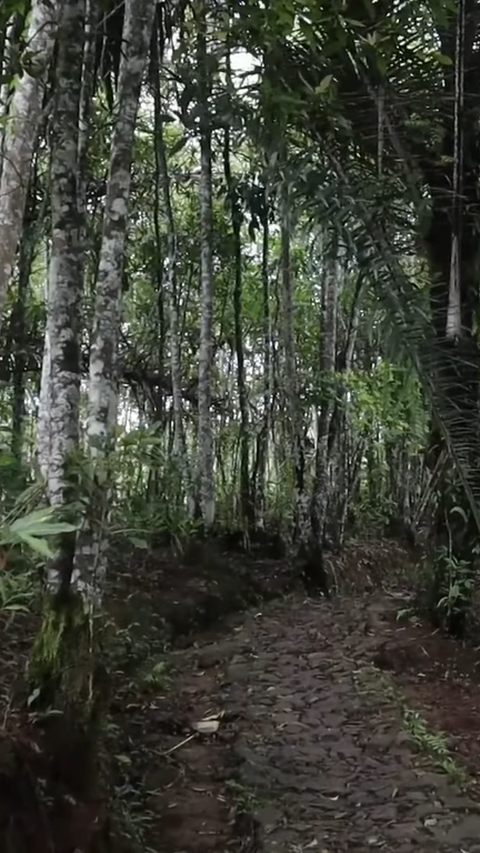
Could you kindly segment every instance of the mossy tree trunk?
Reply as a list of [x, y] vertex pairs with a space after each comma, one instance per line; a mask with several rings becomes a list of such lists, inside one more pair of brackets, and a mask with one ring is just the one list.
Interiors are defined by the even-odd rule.
[[[80, 350], [81, 305], [83, 286], [81, 201], [79, 197], [79, 115], [85, 28], [85, 0], [69, 0], [63, 7], [59, 28], [55, 76], [55, 93], [50, 180], [50, 198], [52, 227], [47, 306], [46, 342], [43, 367], [39, 440], [39, 453], [49, 501], [65, 517], [69, 512], [77, 491], [72, 465], [79, 446]], [[94, 647], [93, 614], [91, 603], [78, 586], [79, 577], [74, 568], [76, 534], [74, 529], [61, 534], [57, 539], [55, 556], [47, 565], [47, 587], [41, 626], [31, 654], [29, 676], [33, 698], [40, 707], [54, 708], [62, 712], [48, 730], [56, 737], [51, 746], [54, 759], [66, 767], [73, 747], [80, 758], [75, 759], [76, 771], [84, 778], [90, 778], [93, 772], [95, 747], [94, 723], [98, 717], [99, 691], [97, 683], [97, 655]]]

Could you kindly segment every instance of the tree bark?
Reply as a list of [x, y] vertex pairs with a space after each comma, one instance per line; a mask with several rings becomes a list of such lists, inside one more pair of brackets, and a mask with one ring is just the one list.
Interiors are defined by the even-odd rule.
[[59, 0], [33, 0], [30, 15], [30, 22], [26, 39], [29, 49], [23, 53], [23, 73], [12, 97], [4, 136], [2, 173], [0, 183], [0, 230], [2, 237], [0, 244], [0, 329], [2, 324], [5, 302], [18, 244], [20, 239], [29, 179], [38, 126], [41, 117], [43, 90], [53, 52], [61, 4]]
[[284, 355], [284, 370], [285, 392], [288, 416], [288, 430], [294, 470], [295, 498], [293, 535], [299, 549], [306, 548], [310, 535], [310, 521], [308, 503], [305, 486], [305, 453], [302, 418], [298, 388], [294, 315], [294, 297], [291, 266], [291, 232], [292, 228], [290, 202], [288, 190], [285, 184], [281, 187], [281, 221], [280, 225], [281, 239], [281, 271], [282, 340]]
[[20, 463], [22, 459], [24, 432], [25, 400], [25, 378], [27, 363], [27, 334], [26, 330], [27, 314], [27, 299], [30, 276], [35, 250], [35, 218], [38, 214], [35, 203], [35, 178], [32, 177], [33, 188], [30, 189], [29, 198], [24, 215], [23, 234], [18, 266], [18, 285], [16, 302], [12, 312], [12, 336], [14, 345], [12, 375], [12, 389], [13, 393], [12, 408], [12, 440], [11, 445], [12, 453]]
[[271, 322], [269, 261], [270, 251], [269, 212], [270, 206], [268, 189], [265, 185], [263, 203], [262, 240], [262, 257], [261, 272], [262, 282], [263, 360], [263, 412], [262, 425], [257, 444], [258, 448], [255, 469], [255, 498], [257, 513], [257, 520], [263, 528], [266, 505], [266, 481], [269, 462], [270, 442], [272, 423], [272, 398], [273, 386], [271, 348], [272, 335]]
[[[224, 164], [225, 178], [230, 208], [233, 243], [234, 267], [234, 292], [233, 296], [234, 308], [235, 349], [237, 364], [237, 382], [240, 416], [240, 429], [239, 433], [240, 449], [240, 501], [241, 523], [242, 528], [247, 534], [254, 520], [249, 475], [249, 423], [247, 389], [245, 375], [242, 314], [243, 308], [243, 283], [241, 230], [242, 222], [242, 214], [238, 192], [231, 170], [231, 141], [230, 128], [226, 126], [224, 141]], [[232, 83], [230, 51], [228, 47], [227, 58], [227, 86], [231, 105]]]
[[[80, 219], [77, 180], [78, 165], [79, 113], [86, 0], [70, 0], [65, 3], [60, 19], [58, 56], [56, 70], [56, 89], [52, 137], [53, 141], [50, 178], [52, 231], [47, 308], [47, 362], [43, 379], [47, 384], [41, 399], [49, 404], [42, 417], [46, 421], [41, 438], [49, 446], [40, 449], [46, 477], [48, 498], [51, 505], [62, 508], [72, 496], [67, 468], [79, 440], [80, 364], [80, 315], [83, 286], [82, 248], [80, 241]], [[75, 534], [64, 534], [59, 542], [56, 557], [49, 563], [47, 580], [49, 591], [55, 594], [62, 588], [69, 589], [75, 549]]]
[[0, 89], [0, 117], [1, 121], [0, 132], [1, 143], [0, 148], [0, 178], [2, 173], [3, 163], [5, 132], [5, 126], [9, 110], [10, 102], [13, 92], [13, 86], [15, 71], [15, 61], [19, 54], [19, 50], [20, 40], [23, 33], [25, 20], [24, 15], [17, 12], [12, 16], [4, 32], [1, 36], [1, 57], [2, 83]]
[[167, 269], [164, 283], [168, 305], [171, 385], [173, 416], [173, 454], [183, 475], [187, 498], [189, 515], [194, 516], [195, 504], [192, 476], [188, 455], [183, 418], [182, 371], [180, 328], [179, 301], [177, 273], [177, 231], [171, 196], [171, 184], [164, 138], [164, 125], [161, 117], [163, 108], [159, 77], [160, 67], [158, 48], [156, 44], [153, 66], [154, 79], [155, 121], [155, 145], [158, 177], [164, 206], [167, 234], [167, 254], [166, 261]]
[[336, 352], [337, 313], [339, 278], [336, 241], [334, 239], [333, 256], [327, 259], [327, 267], [322, 296], [321, 338], [319, 366], [323, 395], [321, 406], [317, 416], [317, 442], [315, 464], [315, 480], [312, 507], [312, 529], [319, 545], [323, 544], [329, 495], [329, 434], [334, 404], [332, 385], [335, 370]]
[[89, 371], [89, 412], [87, 430], [89, 450], [95, 466], [93, 492], [84, 528], [81, 535], [75, 565], [75, 575], [85, 594], [97, 602], [101, 597], [106, 571], [106, 549], [108, 544], [105, 531], [109, 515], [109, 461], [113, 444], [116, 421], [118, 396], [117, 355], [124, 258], [127, 233], [134, 135], [142, 82], [147, 63], [156, 0], [126, 0], [115, 121], [111, 146], [110, 162], [99, 265], [96, 286], [96, 296]]
[[[82, 219], [82, 230], [85, 230], [85, 214], [87, 179], [87, 165], [90, 140], [90, 118], [95, 88], [94, 69], [95, 63], [96, 27], [99, 16], [99, 10], [95, 0], [86, 0], [85, 9], [85, 32], [82, 69], [82, 78], [79, 113], [78, 157], [77, 165], [78, 173], [77, 181], [78, 187], [78, 202], [80, 215]], [[86, 237], [82, 232], [82, 243]]]

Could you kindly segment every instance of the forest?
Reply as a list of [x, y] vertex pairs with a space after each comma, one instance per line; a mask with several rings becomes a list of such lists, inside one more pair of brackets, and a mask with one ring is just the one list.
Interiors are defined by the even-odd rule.
[[480, 720], [480, 0], [0, 0], [0, 853], [287, 853], [385, 850], [478, 851], [480, 814], [474, 782], [480, 766], [476, 734]]

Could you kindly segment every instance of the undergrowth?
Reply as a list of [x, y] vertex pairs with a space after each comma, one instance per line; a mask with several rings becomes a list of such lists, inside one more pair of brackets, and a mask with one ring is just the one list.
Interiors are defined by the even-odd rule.
[[226, 786], [231, 794], [236, 813], [239, 815], [253, 815], [267, 804], [265, 799], [259, 797], [257, 793], [234, 779], [227, 780]]
[[472, 561], [463, 560], [454, 556], [448, 547], [442, 545], [431, 554], [425, 555], [421, 562], [417, 565], [414, 576], [414, 596], [411, 607], [404, 608], [398, 612], [397, 618], [406, 618], [411, 621], [419, 617], [426, 617], [435, 627], [439, 627], [459, 639], [463, 639], [468, 617], [472, 607], [473, 595], [476, 585], [476, 568]]
[[110, 805], [115, 834], [122, 838], [135, 853], [156, 853], [147, 844], [154, 816], [149, 807], [149, 799], [153, 792], [146, 789], [144, 781], [136, 768], [136, 744], [123, 732], [123, 725], [118, 722], [117, 712], [140, 703], [154, 701], [154, 696], [169, 690], [171, 682], [172, 668], [165, 639], [160, 633], [153, 630], [146, 635], [140, 631], [140, 626], [133, 621], [126, 629], [119, 629], [111, 620], [106, 629], [104, 644], [105, 653], [112, 679], [112, 705], [103, 725], [103, 753], [104, 775], [112, 792]]
[[449, 747], [447, 738], [443, 732], [434, 731], [420, 714], [408, 706], [402, 693], [394, 684], [389, 676], [380, 672], [375, 666], [371, 665], [363, 668], [355, 673], [355, 677], [357, 688], [362, 694], [377, 702], [379, 701], [395, 705], [401, 716], [402, 726], [417, 749], [431, 759], [436, 767], [448, 776], [452, 783], [465, 787], [471, 781], [465, 768], [455, 760]]
[[35, 569], [27, 569], [23, 571], [3, 571], [0, 575], [0, 613], [13, 615], [16, 613], [29, 613], [36, 609], [39, 603], [41, 594], [41, 588], [39, 580], [38, 573]]

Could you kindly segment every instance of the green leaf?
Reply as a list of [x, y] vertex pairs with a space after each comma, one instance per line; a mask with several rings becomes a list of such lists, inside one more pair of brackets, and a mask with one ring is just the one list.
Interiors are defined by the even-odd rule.
[[387, 61], [386, 61], [385, 57], [380, 54], [376, 56], [376, 62], [377, 68], [379, 72], [382, 77], [386, 77], [388, 69]]
[[182, 151], [186, 144], [188, 140], [186, 135], [184, 135], [177, 140], [172, 146], [169, 153], [171, 157], [175, 156], [177, 154]]
[[18, 463], [14, 456], [5, 454], [0, 457], [0, 467], [9, 467]]
[[467, 515], [463, 507], [459, 506], [455, 506], [450, 510], [450, 514], [459, 513], [466, 523], [467, 523], [468, 520]]
[[27, 533], [36, 536], [53, 536], [65, 533], [72, 532], [77, 529], [77, 526], [67, 522], [50, 520], [53, 512], [42, 510], [16, 520], [9, 526], [10, 533], [20, 537]]
[[333, 79], [333, 74], [328, 74], [322, 79], [320, 83], [315, 90], [316, 94], [321, 94], [326, 92], [330, 86]]
[[446, 66], [453, 66], [453, 62], [450, 57], [438, 51], [434, 51], [432, 55], [436, 60], [440, 64]]
[[47, 541], [28, 534], [22, 534], [22, 541], [35, 552], [48, 559], [52, 559], [55, 555], [48, 544]]
[[129, 537], [130, 542], [137, 548], [141, 549], [148, 550], [150, 546], [146, 540], [135, 537], [131, 536], [133, 537]]

